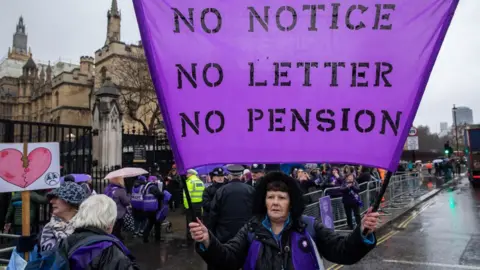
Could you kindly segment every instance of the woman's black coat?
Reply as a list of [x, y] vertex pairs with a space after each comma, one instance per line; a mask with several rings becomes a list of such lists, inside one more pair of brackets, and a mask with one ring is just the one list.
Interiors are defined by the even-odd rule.
[[[261, 223], [260, 219], [254, 217], [239, 231], [235, 237], [223, 245], [210, 232], [210, 244], [208, 249], [203, 249], [197, 242], [196, 249], [199, 254], [205, 261], [209, 265], [219, 269], [227, 269], [237, 270], [243, 267], [247, 256], [249, 247], [248, 232], [254, 232], [257, 239], [263, 243], [263, 250], [260, 251], [256, 265], [256, 269], [260, 270], [275, 270], [282, 269], [283, 262], [287, 260], [287, 268], [284, 270], [301, 270], [293, 267], [290, 252], [284, 252], [286, 246], [294, 245], [296, 243], [290, 243], [290, 233], [296, 230], [301, 233], [307, 225], [300, 221], [293, 222], [288, 225], [282, 235], [282, 247], [279, 247], [272, 235]], [[357, 227], [349, 236], [341, 236], [324, 227], [321, 222], [317, 219], [314, 224], [316, 234], [315, 241], [319, 252], [323, 259], [337, 264], [350, 265], [356, 263], [375, 247], [376, 243], [376, 238], [374, 244], [370, 245], [366, 244], [361, 236], [360, 227]]]

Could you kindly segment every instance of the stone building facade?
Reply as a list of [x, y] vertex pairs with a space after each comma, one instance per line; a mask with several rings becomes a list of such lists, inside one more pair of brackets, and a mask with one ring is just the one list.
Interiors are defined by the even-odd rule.
[[148, 71], [141, 42], [137, 44], [127, 44], [121, 41], [121, 13], [118, 7], [117, 0], [112, 0], [110, 8], [107, 13], [108, 20], [106, 37], [103, 47], [94, 52], [94, 57], [81, 56], [79, 65], [60, 61], [55, 63], [35, 61], [27, 42], [26, 26], [22, 17], [18, 21], [13, 39], [13, 46], [9, 49], [7, 58], [0, 61], [0, 119], [7, 119], [38, 122], [92, 126], [94, 105], [98, 98], [96, 94], [108, 79], [119, 89], [120, 93], [117, 98], [117, 102], [122, 115], [122, 124], [130, 128], [134, 127], [138, 130], [159, 128], [162, 121]]
[[[136, 44], [127, 44], [121, 41], [121, 13], [118, 7], [116, 0], [112, 0], [112, 4], [110, 9], [107, 13], [108, 22], [106, 40], [104, 46], [95, 52], [95, 68], [96, 72], [94, 88], [97, 92], [108, 78], [119, 88], [120, 94], [118, 97], [118, 102], [123, 114], [123, 125], [130, 128], [135, 127], [136, 130], [162, 130], [161, 126], [163, 121], [159, 110], [157, 98], [150, 77], [143, 48], [141, 41]], [[91, 98], [95, 98], [94, 94]]]
[[81, 57], [79, 65], [59, 61], [54, 64], [35, 63], [30, 49], [26, 49], [27, 45], [26, 25], [20, 16], [13, 38], [13, 43], [6, 58], [0, 61], [0, 119], [36, 122], [47, 122], [63, 124], [91, 125], [89, 97], [93, 89], [94, 77], [94, 59], [90, 57]]

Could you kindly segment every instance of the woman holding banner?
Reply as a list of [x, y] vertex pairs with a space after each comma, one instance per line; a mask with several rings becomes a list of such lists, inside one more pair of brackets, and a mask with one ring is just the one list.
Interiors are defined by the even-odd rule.
[[[349, 235], [343, 237], [324, 227], [320, 221], [312, 217], [303, 216], [304, 204], [301, 191], [295, 180], [291, 177], [279, 172], [274, 172], [267, 175], [257, 184], [253, 208], [254, 217], [238, 232], [236, 236], [225, 244], [221, 244], [207, 228], [198, 220], [189, 224], [191, 236], [197, 243], [196, 250], [208, 265], [220, 269], [239, 269], [250, 270], [261, 269], [310, 270], [323, 269], [323, 258], [338, 264], [355, 264], [376, 246], [376, 238], [374, 234], [378, 221], [379, 213], [367, 212], [360, 225]], [[366, 235], [361, 234], [366, 229]]]

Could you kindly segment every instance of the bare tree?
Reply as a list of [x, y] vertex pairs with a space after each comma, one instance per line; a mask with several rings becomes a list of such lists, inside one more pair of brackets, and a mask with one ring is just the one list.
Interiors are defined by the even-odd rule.
[[162, 125], [162, 120], [155, 89], [149, 71], [145, 55], [142, 50], [141, 52], [132, 52], [130, 57], [124, 57], [115, 59], [114, 68], [112, 74], [119, 87], [121, 88], [121, 94], [120, 101], [124, 115], [128, 116], [132, 120], [140, 124], [149, 136]]
[[421, 125], [417, 127], [417, 135], [419, 139], [419, 150], [425, 152], [441, 152], [443, 148], [443, 144], [446, 142], [445, 138], [443, 138], [439, 137], [437, 133], [432, 133], [429, 128], [428, 126], [423, 126]]
[[[448, 138], [450, 145], [454, 150], [455, 151], [457, 151], [457, 141], [458, 143], [458, 150], [461, 151], [465, 149], [465, 138], [464, 136], [467, 125], [465, 124], [461, 124], [463, 125], [457, 125], [457, 130], [455, 130], [455, 126], [453, 124], [452, 126], [448, 133], [446, 137], [446, 139]], [[457, 134], [458, 136], [458, 142], [457, 139]]]

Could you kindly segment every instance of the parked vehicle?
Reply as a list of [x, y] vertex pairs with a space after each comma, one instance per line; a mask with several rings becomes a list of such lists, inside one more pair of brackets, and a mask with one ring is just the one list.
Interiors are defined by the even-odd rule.
[[480, 125], [470, 125], [465, 128], [464, 142], [465, 146], [465, 152], [467, 159], [466, 165], [467, 167], [467, 174], [470, 182], [475, 186], [480, 186]]

